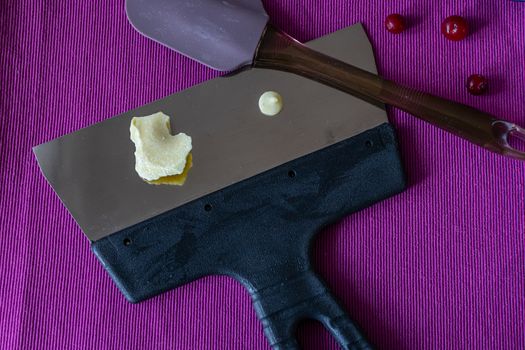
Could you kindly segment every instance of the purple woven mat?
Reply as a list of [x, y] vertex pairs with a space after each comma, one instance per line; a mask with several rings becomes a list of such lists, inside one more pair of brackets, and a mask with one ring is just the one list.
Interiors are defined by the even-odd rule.
[[[217, 76], [217, 74], [152, 42], [135, 32], [124, 17], [124, 1], [95, 1], [21, 0], [0, 2], [0, 279], [0, 349], [269, 349], [246, 292], [238, 283], [226, 277], [208, 277], [135, 306], [126, 302], [89, 249], [89, 243], [40, 174], [30, 147]], [[397, 110], [388, 111], [392, 122], [397, 128], [410, 185], [404, 193], [351, 216], [326, 230], [317, 241], [314, 253], [318, 270], [379, 349], [516, 349], [525, 347], [525, 203], [525, 164], [494, 155], [425, 124]], [[373, 43], [380, 72], [395, 81], [465, 103], [523, 125], [525, 121], [525, 4], [502, 0], [416, 1], [272, 0], [264, 3], [276, 24], [304, 42], [360, 21], [364, 24]], [[465, 15], [472, 24], [473, 34], [461, 42], [447, 42], [439, 32], [441, 20], [451, 14]], [[306, 323], [298, 332], [306, 349], [337, 349], [337, 345], [318, 324]], [[489, 95], [470, 97], [464, 88], [465, 77], [472, 73], [486, 74], [491, 84]], [[384, 16], [395, 11], [410, 17], [411, 28], [395, 37], [383, 29]]]

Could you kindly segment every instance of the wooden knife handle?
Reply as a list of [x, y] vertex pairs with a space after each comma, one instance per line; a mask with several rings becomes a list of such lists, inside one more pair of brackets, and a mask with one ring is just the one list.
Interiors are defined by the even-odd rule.
[[509, 139], [514, 137], [525, 141], [525, 129], [516, 125], [466, 105], [401, 86], [371, 73], [308, 48], [286, 34], [272, 26], [268, 25], [259, 45], [254, 61], [254, 67], [280, 70], [290, 72], [316, 81], [350, 94], [374, 104], [385, 103], [405, 111], [416, 117], [491, 151], [516, 159], [525, 160], [525, 153], [510, 146]]
[[202, 276], [215, 274], [232, 276], [246, 287], [251, 295], [258, 315], [264, 326], [266, 336], [275, 349], [298, 349], [294, 336], [298, 322], [306, 318], [317, 319], [327, 328], [344, 349], [370, 349], [355, 324], [313, 271], [309, 251], [314, 236], [324, 227], [351, 213], [397, 193], [405, 189], [405, 179], [392, 126], [385, 124], [235, 184], [92, 243], [92, 249], [128, 300], [138, 302], [192, 281]]

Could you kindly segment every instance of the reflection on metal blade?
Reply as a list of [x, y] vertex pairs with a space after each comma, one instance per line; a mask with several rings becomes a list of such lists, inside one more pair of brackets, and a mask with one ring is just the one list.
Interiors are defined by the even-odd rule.
[[[387, 118], [384, 110], [333, 89], [294, 75], [276, 71], [251, 69], [226, 78], [217, 78], [34, 148], [42, 172], [89, 239], [94, 241], [149, 218], [297, 158], [328, 146], [386, 122]], [[132, 117], [148, 115], [160, 111], [172, 117], [171, 124], [174, 133], [184, 132], [193, 138], [193, 166], [183, 186], [155, 186], [142, 181], [134, 170], [134, 146], [129, 137], [129, 126]], [[355, 25], [309, 43], [312, 48], [371, 71], [376, 71], [372, 48], [361, 25]], [[278, 91], [283, 96], [284, 109], [275, 117], [264, 116], [258, 109], [258, 97], [267, 90]]]

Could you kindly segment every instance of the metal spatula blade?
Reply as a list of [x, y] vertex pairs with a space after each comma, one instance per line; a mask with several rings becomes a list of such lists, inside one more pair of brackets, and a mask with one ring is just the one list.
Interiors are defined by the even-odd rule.
[[[300, 77], [277, 71], [252, 69], [230, 77], [215, 79], [34, 148], [42, 172], [89, 239], [94, 241], [213, 192], [340, 141], [387, 122], [385, 110], [324, 86]], [[192, 152], [194, 163], [184, 186], [152, 186], [142, 181], [134, 170], [134, 146], [129, 137], [129, 125], [133, 117], [147, 115], [161, 111], [172, 117], [171, 124], [174, 132], [185, 132], [193, 138], [194, 148]], [[312, 47], [372, 72], [376, 71], [372, 48], [361, 25], [356, 25], [312, 42]], [[261, 115], [257, 104], [259, 96], [266, 90], [277, 90], [284, 98], [284, 110], [274, 118]]]

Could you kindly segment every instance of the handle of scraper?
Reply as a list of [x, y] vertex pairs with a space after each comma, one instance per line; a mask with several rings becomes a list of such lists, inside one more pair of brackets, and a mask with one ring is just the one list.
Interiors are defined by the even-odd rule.
[[299, 349], [294, 336], [296, 325], [303, 319], [315, 319], [320, 321], [345, 349], [371, 349], [353, 322], [312, 269], [310, 254], [313, 238], [327, 225], [383, 199], [402, 191], [406, 185], [393, 128], [385, 123], [328, 147], [276, 167], [93, 242], [91, 248], [129, 301], [139, 302], [208, 275], [229, 275], [244, 285], [251, 295], [257, 313], [264, 326], [265, 333], [275, 350]]
[[269, 285], [259, 289], [250, 291], [256, 312], [263, 325], [265, 334], [274, 350], [295, 350], [300, 349], [295, 336], [297, 325], [302, 319], [315, 319], [322, 323], [344, 350], [367, 350], [373, 348], [362, 335], [358, 327], [350, 318], [336, 299], [329, 291], [325, 284], [311, 269], [307, 269], [283, 280], [275, 280]]
[[416, 117], [491, 151], [516, 159], [525, 160], [525, 152], [514, 148], [509, 143], [509, 139], [514, 137], [525, 142], [525, 129], [521, 127], [466, 105], [404, 87], [361, 69], [310, 49], [284, 33], [272, 26], [268, 25], [259, 45], [254, 61], [254, 67], [280, 70], [290, 72], [311, 79], [353, 95], [374, 104], [380, 104], [385, 103], [405, 111]]

